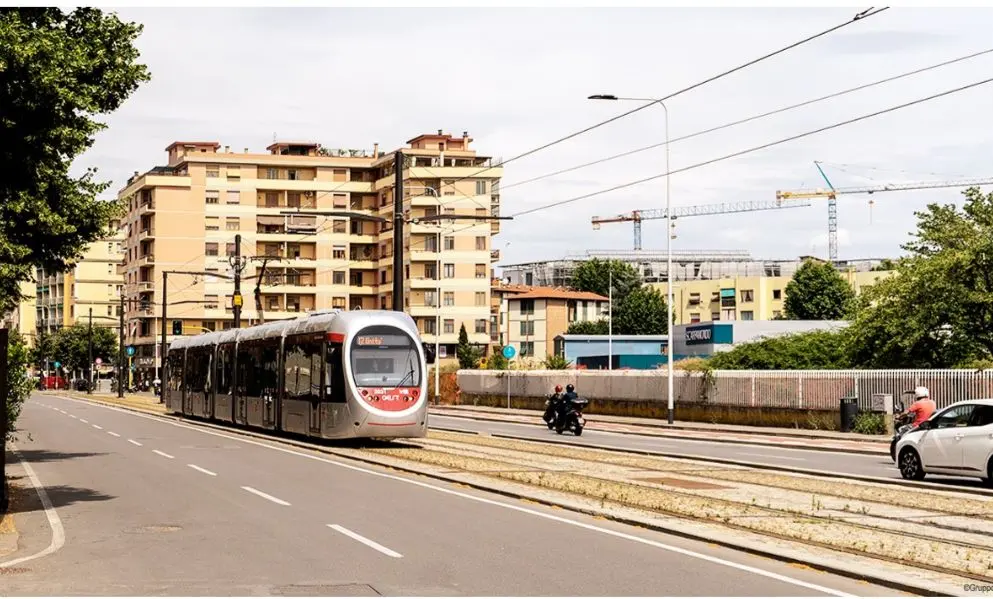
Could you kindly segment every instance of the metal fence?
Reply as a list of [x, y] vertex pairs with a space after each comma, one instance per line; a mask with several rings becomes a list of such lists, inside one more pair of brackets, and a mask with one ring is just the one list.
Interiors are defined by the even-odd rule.
[[[812, 410], [837, 410], [842, 397], [856, 397], [861, 409], [870, 409], [872, 394], [891, 394], [895, 400], [905, 399], [903, 393], [921, 385], [928, 387], [939, 409], [960, 400], [993, 397], [993, 371], [908, 369], [904, 370], [774, 371], [712, 371], [708, 377], [696, 372], [674, 371], [674, 393], [679, 402], [723, 406]], [[666, 370], [597, 371], [566, 370], [548, 371], [458, 371], [458, 384], [463, 394], [499, 395], [540, 397], [549, 394], [556, 384], [574, 384], [580, 394], [591, 399], [608, 399], [638, 401], [660, 401], [666, 398]]]

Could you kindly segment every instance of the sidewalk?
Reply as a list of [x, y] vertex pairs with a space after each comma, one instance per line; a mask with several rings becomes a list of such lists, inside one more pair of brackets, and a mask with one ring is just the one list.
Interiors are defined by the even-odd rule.
[[[665, 420], [659, 419], [591, 414], [584, 415], [591, 430], [595, 430], [652, 436], [688, 438], [715, 441], [740, 442], [764, 445], [889, 455], [889, 437], [885, 435], [869, 435], [831, 431], [778, 428], [677, 421], [670, 426]], [[428, 410], [433, 414], [499, 422], [510, 422], [532, 424], [540, 420], [542, 412], [536, 410], [499, 408], [478, 406], [432, 406]]]

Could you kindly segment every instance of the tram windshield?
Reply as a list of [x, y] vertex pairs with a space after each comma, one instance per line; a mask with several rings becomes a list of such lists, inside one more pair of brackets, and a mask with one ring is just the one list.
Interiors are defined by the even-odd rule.
[[364, 328], [352, 339], [350, 351], [351, 370], [357, 387], [412, 387], [421, 385], [422, 368], [415, 341], [407, 334], [401, 330], [391, 326], [378, 325]]

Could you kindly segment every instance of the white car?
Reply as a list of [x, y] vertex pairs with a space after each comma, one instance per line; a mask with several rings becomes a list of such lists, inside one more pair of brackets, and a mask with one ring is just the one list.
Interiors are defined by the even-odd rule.
[[958, 402], [936, 412], [926, 421], [900, 439], [896, 447], [897, 464], [903, 479], [920, 480], [929, 474], [975, 477], [981, 478], [988, 484], [993, 484], [993, 399], [978, 399]]

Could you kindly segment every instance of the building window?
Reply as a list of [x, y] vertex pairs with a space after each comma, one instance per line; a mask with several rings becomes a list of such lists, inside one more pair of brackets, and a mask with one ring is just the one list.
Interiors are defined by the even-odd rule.
[[780, 289], [774, 289], [773, 292], [773, 299], [776, 300], [780, 300], [782, 296], [782, 290]]
[[344, 310], [346, 303], [346, 298], [342, 297], [332, 297], [332, 308]]
[[485, 292], [475, 292], [475, 306], [486, 306], [486, 296]]
[[445, 319], [444, 322], [444, 330], [443, 328], [445, 334], [450, 334], [454, 333], [455, 329], [454, 319]]
[[481, 251], [485, 251], [487, 248], [487, 238], [484, 236], [476, 236], [476, 250]]
[[341, 193], [333, 193], [333, 207], [338, 208], [348, 208], [348, 195]]
[[487, 278], [487, 268], [485, 264], [475, 264], [475, 278], [479, 279], [483, 279]]
[[433, 264], [424, 264], [424, 278], [431, 280], [437, 280], [437, 272], [436, 265], [432, 263]]
[[534, 315], [534, 299], [521, 299], [520, 302], [520, 313], [523, 315]]
[[700, 317], [700, 313], [690, 313], [690, 323], [693, 324], [701, 322]]
[[227, 190], [226, 195], [226, 203], [230, 205], [233, 204], [240, 204], [240, 190]]
[[334, 219], [333, 224], [333, 233], [347, 233], [347, 225], [345, 220]]
[[425, 252], [437, 252], [437, 239], [433, 236], [428, 236], [430, 237], [425, 237], [423, 243]]
[[529, 342], [521, 342], [520, 347], [520, 356], [529, 356], [534, 355], [534, 342], [527, 341]]
[[446, 236], [444, 239], [444, 250], [451, 251], [455, 249], [455, 238], [451, 236]]
[[219, 231], [219, 217], [213, 216], [207, 216], [205, 219], [205, 231]]
[[269, 179], [277, 179], [278, 177], [278, 170], [274, 168], [268, 168], [266, 171], [266, 178]]
[[236, 217], [228, 217], [225, 224], [227, 231], [240, 231], [240, 218]]
[[455, 278], [455, 264], [444, 264], [444, 278]]
[[444, 294], [444, 306], [449, 307], [455, 305], [455, 296], [454, 292], [450, 291], [446, 291]]
[[265, 192], [265, 207], [278, 207], [279, 203], [279, 194], [276, 192]]
[[333, 285], [344, 285], [346, 278], [346, 271], [333, 271]]
[[753, 311], [742, 311], [741, 314], [741, 320], [745, 321], [749, 321], [754, 320], [754, 315]]
[[204, 305], [205, 309], [218, 309], [218, 295], [204, 295]]
[[237, 179], [240, 180], [240, 166], [230, 166], [230, 165], [226, 167], [226, 176], [229, 181]]
[[741, 290], [741, 300], [743, 303], [748, 302], [753, 302], [754, 290]]
[[226, 244], [225, 249], [226, 255], [230, 256], [234, 256], [236, 252], [236, 247], [235, 243], [231, 242], [227, 243]]
[[216, 330], [216, 321], [202, 321], [201, 325], [203, 329], [206, 329], [212, 332]]
[[437, 307], [437, 295], [435, 291], [424, 291], [424, 306], [431, 307]]
[[219, 165], [206, 165], [206, 177], [211, 178], [219, 178]]
[[344, 260], [346, 256], [346, 250], [345, 246], [341, 245], [333, 246], [333, 259], [338, 260]]
[[207, 190], [205, 194], [206, 198], [206, 204], [217, 204], [219, 200], [219, 191], [215, 190]]
[[436, 326], [436, 320], [432, 318], [422, 320], [423, 326], [423, 331], [425, 334], [429, 334], [433, 335], [436, 334], [437, 327]]
[[487, 333], [487, 319], [475, 319], [475, 333], [482, 334]]
[[218, 243], [205, 243], [205, 256], [218, 256]]
[[711, 315], [711, 321], [719, 321], [720, 319], [720, 313], [718, 312], [712, 312]]
[[294, 169], [288, 169], [287, 172], [287, 179], [290, 180], [297, 180], [298, 178], [297, 171]]
[[534, 321], [520, 321], [520, 335], [525, 336], [534, 336]]
[[483, 195], [487, 193], [487, 186], [485, 180], [476, 180], [476, 195]]

